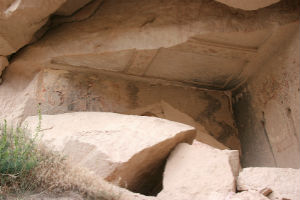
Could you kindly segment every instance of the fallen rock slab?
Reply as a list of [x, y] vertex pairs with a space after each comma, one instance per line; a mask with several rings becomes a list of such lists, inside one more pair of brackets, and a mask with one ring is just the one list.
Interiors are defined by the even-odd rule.
[[[134, 116], [100, 112], [81, 112], [77, 113], [72, 113], [53, 115], [42, 115], [42, 129], [41, 134], [43, 143], [50, 149], [67, 155], [71, 162], [78, 166], [87, 168], [98, 176], [116, 184], [134, 191], [140, 191], [149, 189], [149, 182], [155, 177], [156, 173], [162, 167], [167, 156], [170, 152], [178, 143], [185, 142], [191, 143], [195, 136], [195, 131], [193, 127], [186, 125], [154, 117]], [[25, 124], [34, 131], [39, 121], [37, 116], [26, 118]]]
[[[203, 126], [199, 123], [198, 123], [190, 116], [180, 111], [164, 101], [161, 101], [161, 102], [143, 107], [132, 110], [127, 114], [129, 114], [149, 116], [155, 116], [161, 118], [166, 119], [177, 122], [186, 124], [195, 127], [197, 132], [196, 139], [197, 140], [201, 142], [209, 145], [219, 149], [228, 149], [228, 147], [220, 142], [208, 133], [204, 126]], [[231, 146], [231, 148], [236, 148], [233, 146]]]
[[224, 199], [231, 192], [235, 192], [235, 180], [230, 160], [229, 152], [236, 152], [234, 151], [223, 150], [216, 149], [200, 142], [196, 142], [192, 145], [186, 144], [179, 144], [171, 154], [167, 161], [163, 178], [163, 190], [158, 195], [159, 198], [164, 199], [176, 199], [180, 200], [203, 199]]
[[265, 188], [269, 188], [273, 191], [268, 197], [273, 200], [278, 199], [286, 198], [287, 199], [296, 200], [300, 199], [300, 173], [299, 169], [281, 168], [253, 167], [255, 168], [244, 168], [241, 172], [238, 177], [237, 185], [237, 189], [241, 191], [248, 190], [255, 190], [259, 191]]

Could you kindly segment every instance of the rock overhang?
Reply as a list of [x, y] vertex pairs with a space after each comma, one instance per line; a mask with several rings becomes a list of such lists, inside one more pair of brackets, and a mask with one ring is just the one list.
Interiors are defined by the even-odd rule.
[[[66, 69], [78, 68], [99, 70], [105, 73], [109, 72], [121, 74], [133, 78], [141, 78], [151, 80], [163, 80], [195, 87], [222, 90], [232, 89], [247, 80], [256, 69], [258, 65], [266, 60], [289, 34], [290, 27], [298, 20], [299, 5], [295, 5], [290, 2], [282, 2], [270, 7], [255, 11], [235, 11], [225, 6], [215, 2], [195, 1], [182, 2], [174, 0], [169, 2], [153, 1], [132, 1], [128, 2], [117, 0], [110, 0], [96, 5], [91, 16], [82, 20], [69, 21], [51, 29], [42, 40], [24, 50], [19, 57], [19, 62], [11, 65], [22, 65], [22, 59], [27, 66], [30, 62], [33, 66]], [[278, 15], [285, 15], [285, 17], [274, 17], [275, 12]], [[92, 5], [87, 9], [94, 9]]]

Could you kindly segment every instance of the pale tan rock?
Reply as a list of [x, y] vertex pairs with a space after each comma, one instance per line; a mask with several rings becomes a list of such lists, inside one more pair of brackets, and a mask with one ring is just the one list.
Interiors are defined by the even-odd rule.
[[239, 151], [237, 150], [231, 150], [225, 149], [221, 151], [218, 149], [214, 149], [217, 147], [214, 147], [208, 144], [194, 140], [193, 143], [194, 146], [199, 146], [197, 147], [201, 148], [216, 152], [217, 153], [223, 153], [224, 155], [224, 157], [228, 157], [232, 172], [236, 180], [237, 180], [241, 167], [240, 162]]
[[270, 200], [270, 199], [266, 197], [257, 191], [253, 191], [249, 190], [251, 191], [245, 191], [238, 193], [230, 195], [227, 196], [226, 200]]
[[[186, 114], [182, 112], [181, 112], [165, 102], [162, 101], [161, 104], [163, 111], [164, 114], [166, 119], [186, 124], [195, 127], [197, 131], [197, 134], [196, 139], [201, 142], [209, 145], [219, 149], [228, 149], [227, 144], [223, 144], [210, 135], [204, 126], [199, 123], [196, 122], [193, 118]], [[240, 149], [233, 146], [229, 146], [234, 149]]]
[[41, 28], [47, 21], [50, 14], [54, 13], [66, 0], [46, 0], [42, 1], [38, 0], [16, 0], [12, 1], [5, 0], [3, 4], [1, 0], [0, 11], [0, 55], [9, 55], [15, 52], [20, 48], [31, 41], [35, 32]]
[[285, 198], [293, 200], [297, 200], [300, 199], [300, 173], [299, 169], [283, 168], [275, 168], [258, 167], [254, 168], [245, 168], [240, 172], [237, 183], [237, 190], [255, 190], [259, 191], [264, 188], [269, 188], [273, 191], [268, 197], [273, 200], [278, 199]]
[[279, 2], [281, 0], [215, 0], [217, 1], [227, 5], [231, 7], [247, 10], [255, 10], [266, 7], [275, 3]]
[[[87, 2], [90, 0], [78, 1], [76, 0], [76, 5], [71, 5], [72, 1], [67, 1], [55, 14], [59, 15], [54, 17], [51, 20], [51, 27], [54, 27], [64, 23], [73, 23], [79, 21], [87, 20], [90, 17], [99, 9], [103, 2], [103, 0], [94, 0], [90, 2]], [[68, 9], [71, 9], [71, 12], [73, 12], [73, 9], [77, 7], [81, 6], [81, 3], [88, 3], [79, 9], [75, 11], [72, 15], [65, 15], [69, 12]], [[66, 10], [68, 12], [66, 12], [62, 10]]]
[[[2, 118], [25, 118], [32, 108], [28, 108], [34, 101], [21, 106], [27, 98], [28, 92], [22, 91], [37, 74], [41, 69], [48, 68], [54, 69], [90, 71], [109, 76], [118, 76], [124, 78], [155, 84], [201, 88], [226, 89], [233, 87], [249, 77], [249, 71], [262, 65], [258, 64], [270, 55], [270, 51], [276, 51], [280, 40], [290, 37], [284, 25], [298, 20], [298, 9], [285, 4], [266, 9], [251, 13], [243, 11], [237, 15], [229, 8], [213, 1], [209, 2], [204, 0], [195, 1], [191, 0], [186, 1], [176, 0], [164, 1], [156, 0], [150, 1], [146, 0], [132, 1], [111, 0], [101, 4], [95, 4], [93, 9], [78, 18], [74, 18], [48, 32], [41, 40], [25, 48], [10, 64], [6, 80], [5, 89], [0, 88]], [[210, 92], [199, 95], [199, 99], [183, 95], [181, 99], [185, 98], [177, 108], [193, 117], [202, 120], [201, 124], [212, 134], [227, 146], [233, 149], [240, 147], [232, 114], [228, 112], [231, 104], [219, 103], [220, 99]], [[128, 100], [127, 107], [119, 109], [112, 102], [101, 102], [97, 103], [96, 109], [91, 109], [82, 102], [85, 97], [75, 100], [73, 94], [79, 91], [71, 77], [64, 86], [56, 86], [60, 90], [70, 90], [70, 94], [65, 94], [65, 101], [72, 101], [72, 105], [63, 107], [55, 104], [59, 94], [50, 94], [40, 86], [40, 94], [36, 94], [32, 91], [32, 97], [43, 97], [39, 101], [52, 101], [54, 107], [46, 109], [51, 113], [71, 111], [74, 103], [77, 111], [92, 110], [96, 111], [101, 110], [116, 112], [125, 112], [130, 109], [158, 102], [158, 100], [139, 100], [147, 91], [138, 87], [140, 91], [135, 106], [130, 104], [133, 98], [126, 94], [126, 97], [116, 89], [112, 89], [114, 96], [120, 96], [120, 104]], [[167, 99], [179, 92], [168, 90], [168, 95], [153, 94], [145, 94], [150, 96], [163, 96], [156, 99]], [[104, 94], [93, 92], [97, 99]], [[210, 98], [209, 102], [201, 100], [203, 96]], [[186, 109], [186, 102], [191, 102], [190, 108]], [[14, 105], [18, 105], [18, 109], [13, 109]], [[102, 83], [95, 84], [100, 88]], [[118, 86], [125, 91], [126, 87]], [[223, 113], [215, 113], [220, 109]], [[41, 75], [39, 80], [43, 82]], [[18, 80], [26, 79], [26, 82]]]
[[[257, 166], [262, 166], [300, 169], [300, 153], [299, 149], [300, 127], [300, 108], [299, 104], [300, 100], [300, 81], [299, 77], [300, 71], [300, 27], [298, 22], [298, 26], [293, 32], [293, 34], [286, 38], [287, 40], [274, 56], [267, 62], [263, 66], [262, 70], [257, 73], [253, 79], [247, 83], [247, 90], [246, 88], [236, 96], [237, 104], [242, 105], [248, 104], [246, 108], [239, 107], [240, 110], [236, 117], [238, 123], [243, 125], [239, 132], [243, 149], [247, 156], [245, 156], [243, 165], [246, 167]], [[252, 125], [261, 122], [265, 122], [261, 125]], [[246, 111], [248, 117], [243, 117]]]
[[186, 144], [179, 144], [168, 158], [163, 177], [163, 190], [158, 194], [158, 198], [167, 199], [189, 200], [194, 199], [223, 199], [231, 192], [235, 192], [235, 180], [231, 165], [229, 161], [230, 159], [228, 154], [221, 150], [209, 146], [199, 142], [197, 142], [192, 145]]
[[9, 63], [6, 57], [2, 56], [0, 56], [0, 77], [2, 73], [2, 71], [3, 71], [5, 67], [7, 67]]
[[[147, 81], [151, 83], [168, 85], [191, 86], [218, 89], [230, 88], [247, 78], [249, 69], [255, 69], [250, 63], [260, 66], [255, 60], [260, 57], [262, 61], [269, 56], [270, 51], [276, 51], [278, 46], [277, 42], [289, 37], [281, 32], [287, 33], [285, 25], [298, 20], [298, 14], [288, 6], [276, 6], [271, 9], [263, 9], [253, 13], [242, 12], [237, 15], [230, 9], [215, 2], [199, 1], [190, 0], [186, 1], [177, 0], [163, 1], [156, 0], [124, 1], [112, 0], [104, 2], [100, 8], [98, 3], [87, 16], [91, 16], [74, 22], [63, 24], [48, 32], [43, 39], [25, 49], [10, 64], [11, 71], [8, 71], [6, 80], [12, 82], [5, 85], [6, 89], [0, 88], [2, 118], [22, 118], [27, 116], [33, 101], [28, 101], [28, 105], [24, 105], [28, 92], [22, 91], [41, 68], [61, 69], [73, 71], [78, 69], [83, 71], [92, 69], [97, 73], [118, 75], [135, 80]], [[212, 134], [227, 146], [233, 149], [238, 149], [240, 145], [237, 139], [237, 133], [232, 117], [227, 110], [231, 105], [220, 104], [212, 93], [208, 92], [206, 96], [211, 98], [209, 102], [201, 100], [202, 94], [198, 98], [189, 99], [185, 94], [181, 97], [193, 102], [188, 109], [182, 108], [187, 106], [184, 100], [177, 108], [193, 117], [202, 120], [201, 124]], [[139, 96], [136, 105], [131, 107], [131, 99], [128, 94], [128, 104], [127, 108], [114, 109], [115, 105], [110, 102], [98, 102], [96, 109], [117, 112], [125, 112], [128, 107], [133, 109], [140, 105], [153, 104], [158, 100], [141, 100]], [[55, 103], [60, 93], [55, 94], [43, 93], [44, 88], [40, 87], [42, 100], [54, 102], [53, 107], [46, 110], [53, 113], [70, 111], [67, 104], [63, 109]], [[77, 92], [76, 86], [71, 83], [74, 79], [66, 83], [66, 85], [56, 86], [60, 90], [65, 90], [64, 86], [68, 87], [65, 91]], [[120, 97], [120, 104], [126, 101], [122, 92], [118, 93], [113, 89], [113, 96]], [[92, 110], [82, 102], [76, 111]], [[72, 99], [72, 94], [65, 94], [65, 102], [70, 99], [76, 103], [81, 100]], [[175, 90], [167, 93], [171, 96], [179, 92]], [[92, 92], [98, 98], [104, 95], [100, 93]], [[163, 95], [150, 93], [145, 95], [159, 96]], [[31, 96], [35, 97], [39, 95], [31, 91]], [[221, 114], [215, 112], [219, 109], [223, 109]], [[27, 79], [25, 83], [18, 79]], [[199, 138], [204, 142], [208, 138]], [[141, 88], [137, 88], [141, 91], [148, 91]], [[44, 79], [40, 77], [40, 82]]]
[[232, 172], [236, 180], [237, 180], [239, 173], [241, 169], [240, 158], [240, 152], [237, 150], [223, 150], [223, 151], [229, 158], [229, 162], [231, 166]]
[[196, 122], [193, 118], [188, 115], [187, 114], [180, 111], [164, 101], [159, 102], [159, 103], [146, 106], [147, 107], [138, 108], [130, 111], [128, 114], [142, 115], [147, 116], [154, 116], [186, 124], [196, 128], [197, 134], [196, 139], [199, 141], [219, 149], [229, 149], [225, 145], [216, 140], [213, 136], [209, 135], [209, 134], [205, 128], [201, 124]]
[[[126, 114], [138, 107], [143, 107], [149, 104], [154, 104], [163, 100], [167, 102], [173, 107], [190, 116], [196, 117], [202, 113], [204, 109], [209, 109], [213, 106], [210, 103], [212, 96], [221, 107], [210, 112], [211, 119], [207, 119], [205, 115], [201, 118], [206, 120], [206, 125], [213, 127], [217, 130], [216, 135], [224, 135], [224, 139], [228, 132], [227, 127], [232, 127], [233, 132], [237, 132], [237, 129], [230, 123], [233, 122], [232, 115], [228, 106], [229, 101], [223, 95], [223, 91], [213, 91], [203, 92], [202, 90], [193, 88], [159, 85], [153, 85], [147, 82], [135, 81], [116, 76], [108, 76], [101, 74], [95, 74], [86, 72], [76, 72], [63, 70], [47, 69], [39, 73], [34, 77], [30, 76], [27, 69], [23, 68], [16, 68], [11, 65], [7, 69], [2, 86], [0, 89], [0, 118], [10, 120], [17, 119], [14, 121], [23, 120], [28, 116], [37, 115], [37, 104], [42, 103], [41, 109], [43, 114], [52, 114], [78, 111], [100, 111], [121, 113]], [[83, 97], [89, 89], [89, 97]], [[223, 129], [224, 120], [227, 125]], [[78, 88], [79, 83], [82, 87]]]
[[[87, 168], [93, 172], [98, 176], [134, 191], [139, 191], [143, 186], [143, 182], [160, 167], [164, 160], [177, 143], [184, 142], [191, 142], [195, 136], [195, 130], [190, 126], [158, 118], [116, 114], [115, 113], [89, 112], [84, 112], [80, 113], [71, 113], [55, 115], [42, 115], [42, 142], [51, 150], [60, 152], [64, 154], [76, 165]], [[33, 130], [37, 123], [38, 117], [28, 117], [25, 122]]]
[[[161, 1], [157, 0], [151, 1], [142, 0], [138, 1], [131, 1], [111, 0], [104, 3], [100, 6], [95, 4], [96, 8], [89, 17], [82, 20], [66, 23], [55, 28], [39, 42], [25, 50], [19, 60], [26, 60], [42, 67], [59, 68], [63, 69], [70, 68], [92, 68], [100, 71], [111, 72], [140, 77], [151, 80], [156, 79], [194, 86], [211, 89], [227, 89], [233, 87], [238, 82], [251, 74], [252, 65], [257, 66], [256, 62], [266, 59], [259, 51], [261, 47], [267, 45], [266, 55], [274, 51], [276, 44], [268, 45], [273, 39], [273, 35], [278, 39], [275, 33], [282, 26], [276, 26], [295, 22], [298, 18], [295, 8], [284, 4], [267, 10], [262, 10], [249, 14], [244, 11], [237, 15], [229, 8], [221, 6], [217, 2], [197, 1], [190, 0], [183, 2], [179, 0]], [[24, 61], [18, 65], [26, 65]]]
[[80, 8], [84, 7], [87, 4], [92, 0], [66, 0], [66, 1], [55, 13], [55, 14], [60, 15], [70, 15], [74, 13], [74, 12]]
[[16, 0], [2, 0], [0, 6], [0, 13], [3, 13], [6, 9], [10, 7], [10, 5]]

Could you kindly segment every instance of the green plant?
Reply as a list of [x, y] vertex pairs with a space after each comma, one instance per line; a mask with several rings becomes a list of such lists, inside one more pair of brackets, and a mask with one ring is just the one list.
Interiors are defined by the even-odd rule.
[[38, 150], [36, 141], [38, 137], [39, 133], [41, 129], [41, 114], [40, 109], [38, 110], [39, 121], [34, 134], [25, 127], [21, 126], [13, 127], [14, 126], [8, 127], [6, 119], [2, 124], [0, 121], [0, 193], [6, 190], [14, 190], [14, 191], [22, 189], [26, 190], [29, 187], [33, 187], [29, 180], [32, 175], [34, 170], [42, 160], [42, 157]]
[[75, 167], [65, 159], [65, 156], [49, 151], [46, 147], [39, 143], [37, 143], [41, 131], [41, 122], [42, 120], [40, 110], [35, 134], [25, 127], [17, 126], [16, 128], [12, 127], [8, 127], [6, 120], [1, 124], [0, 122], [0, 200], [12, 197], [13, 200], [29, 194], [31, 192], [41, 194], [45, 192], [54, 193], [62, 193], [66, 191], [73, 191], [91, 199], [118, 199], [120, 194], [113, 192], [107, 185], [105, 190], [101, 187], [106, 185], [106, 183], [88, 172], [88, 170]]
[[37, 159], [35, 145], [34, 138], [32, 139], [28, 137], [26, 129], [20, 127], [14, 128], [8, 128], [5, 120], [4, 124], [0, 126], [0, 133], [1, 131], [0, 140], [0, 172], [3, 176], [3, 174], [7, 174], [12, 176], [16, 176], [21, 173], [30, 170], [37, 165]]
[[4, 120], [4, 124], [0, 124], [0, 175], [1, 183], [0, 181], [1, 186], [9, 186], [15, 183], [21, 183], [22, 177], [26, 176], [30, 173], [32, 169], [36, 167], [39, 161], [39, 154], [37, 150], [35, 141], [37, 136], [37, 133], [34, 137], [30, 137], [29, 132], [26, 128], [18, 127], [15, 128], [13, 127], [8, 128], [6, 120]]

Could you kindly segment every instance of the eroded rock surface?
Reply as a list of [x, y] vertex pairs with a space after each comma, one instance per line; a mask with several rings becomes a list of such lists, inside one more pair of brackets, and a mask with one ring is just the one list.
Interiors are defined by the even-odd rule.
[[65, 0], [65, 3], [63, 4], [62, 5], [55, 13], [55, 14], [60, 15], [65, 15], [67, 16], [72, 14], [77, 10], [83, 7], [91, 1], [92, 0]]
[[226, 198], [229, 200], [271, 200], [257, 191], [244, 191], [242, 192], [230, 195]]
[[232, 149], [239, 149], [240, 145], [237, 136], [238, 134], [234, 124], [234, 120], [230, 108], [230, 97], [221, 91], [208, 91], [195, 88], [159, 84], [161, 82], [153, 82], [135, 81], [129, 78], [103, 74], [96, 71], [81, 71], [77, 72], [65, 70], [58, 70], [50, 69], [44, 70], [32, 77], [31, 73], [23, 68], [18, 68], [8, 67], [6, 73], [5, 80], [0, 88], [0, 117], [9, 120], [15, 119], [20, 122], [30, 115], [36, 115], [37, 111], [37, 104], [41, 103], [40, 109], [43, 114], [56, 114], [68, 112], [100, 111], [127, 114], [145, 115], [144, 111], [153, 107], [157, 107], [161, 110], [161, 100], [172, 107], [170, 109], [163, 105], [163, 109], [166, 114], [157, 116], [193, 126], [196, 124], [201, 133], [209, 133], [209, 135], [196, 134], [200, 141], [217, 143], [223, 149], [225, 145]]
[[253, 12], [238, 11], [234, 12], [228, 7], [216, 2], [203, 0], [199, 1], [188, 0], [183, 2], [179, 0], [162, 1], [156, 0], [148, 1], [144, 0], [132, 1], [110, 0], [99, 5], [95, 4], [96, 9], [91, 16], [83, 20], [76, 21], [70, 21], [49, 31], [43, 39], [25, 50], [14, 65], [25, 66], [31, 63], [28, 67], [45, 67], [65, 69], [90, 68], [113, 73], [118, 73], [133, 77], [141, 77], [145, 79], [170, 81], [180, 84], [184, 83], [189, 85], [212, 89], [229, 89], [240, 83], [248, 77], [255, 66], [266, 59], [274, 50], [280, 40], [285, 37], [279, 31], [284, 25], [298, 20], [299, 6], [289, 0], [284, 1], [274, 7]]
[[[254, 124], [244, 111], [240, 111], [248, 124], [239, 128], [246, 129], [249, 137], [263, 145], [252, 145], [248, 137], [241, 136], [250, 148], [255, 150], [255, 163], [260, 165], [299, 166], [299, 127], [295, 123], [299, 117], [297, 108], [299, 96], [298, 57], [299, 37], [290, 41], [293, 45], [282, 52], [276, 53], [290, 38], [299, 27], [299, 1], [295, 0], [215, 0], [167, 0], [106, 0], [2, 0], [0, 4], [0, 81], [2, 76], [5, 81], [0, 87], [0, 118], [20, 121], [36, 112], [36, 104], [41, 103], [41, 112], [49, 114], [79, 111], [107, 111], [158, 117], [188, 124], [186, 125], [152, 117], [128, 116], [110, 113], [76, 113], [56, 115], [43, 115], [43, 143], [53, 150], [65, 153], [74, 164], [87, 168], [95, 174], [111, 182], [136, 192], [155, 190], [158, 185], [153, 185], [163, 168], [167, 157], [171, 153], [166, 165], [162, 192], [158, 196], [165, 200], [195, 200], [254, 199], [266, 199], [258, 191], [266, 187], [273, 189], [270, 199], [282, 198], [299, 199], [299, 170], [287, 169], [247, 168], [238, 177], [238, 189], [248, 191], [235, 194], [235, 180], [240, 170], [238, 151], [219, 150], [228, 148], [241, 149], [232, 114], [231, 90], [238, 88], [264, 66], [279, 66], [280, 70], [267, 71], [268, 76], [252, 80], [253, 94], [263, 91], [261, 95], [252, 95], [258, 109], [255, 115], [261, 116]], [[148, 199], [148, 197], [125, 191], [125, 199]], [[191, 145], [177, 143], [186, 142], [190, 143], [196, 134], [194, 129], [188, 125], [197, 128], [197, 139], [218, 149], [196, 142]], [[33, 128], [38, 117], [29, 117], [26, 122]], [[33, 43], [14, 55], [11, 55], [28, 43]], [[235, 95], [234, 101], [239, 102], [241, 93]], [[8, 65], [8, 58], [11, 64], [3, 76], [2, 72]], [[260, 146], [270, 146], [270, 151], [266, 151]], [[249, 102], [242, 107], [252, 108]], [[52, 14], [60, 16], [49, 19]], [[49, 27], [49, 32], [41, 37]], [[293, 67], [285, 71], [285, 66]]]
[[[162, 118], [177, 122], [186, 124], [196, 128], [197, 132], [197, 134], [196, 139], [199, 141], [219, 149], [228, 149], [228, 147], [230, 147], [239, 150], [239, 144], [237, 136], [233, 134], [232, 137], [228, 138], [228, 143], [224, 142], [224, 144], [223, 144], [210, 135], [203, 125], [199, 123], [198, 123], [191, 117], [185, 113], [182, 112], [163, 101], [161, 101], [161, 102], [143, 107], [132, 110], [127, 113], [132, 114], [146, 116], [153, 116]], [[228, 146], [227, 148], [225, 145], [229, 145]]]
[[0, 55], [9, 55], [15, 52], [20, 48], [29, 43], [34, 37], [34, 33], [38, 31], [47, 21], [50, 14], [54, 13], [66, 0], [46, 0], [42, 1], [38, 0], [5, 0], [1, 1], [0, 8]]
[[236, 123], [238, 128], [241, 141], [242, 151], [247, 155], [242, 158], [242, 163], [244, 167], [263, 167], [300, 168], [299, 140], [300, 136], [300, 111], [299, 107], [300, 97], [299, 79], [300, 69], [300, 42], [299, 21], [294, 30], [292, 35], [286, 38], [286, 43], [284, 43], [278, 52], [268, 62], [264, 64], [261, 71], [243, 87], [233, 93], [233, 106], [235, 114]]
[[0, 78], [2, 74], [2, 72], [7, 65], [9, 64], [7, 58], [3, 56], [0, 56]]
[[[126, 115], [122, 115], [113, 113], [104, 113], [87, 112], [83, 113], [72, 113], [57, 115], [42, 115], [42, 140], [44, 144], [52, 150], [60, 152], [68, 156], [71, 161], [76, 165], [87, 168], [95, 173], [95, 175], [104, 178], [109, 181], [127, 188], [133, 191], [143, 191], [151, 179], [155, 178], [155, 174], [162, 166], [169, 153], [178, 143], [185, 142], [192, 142], [195, 136], [195, 131], [193, 127], [186, 125], [158, 118]], [[33, 131], [38, 121], [38, 117], [29, 117], [25, 122]]]
[[199, 142], [194, 142], [193, 145], [185, 144], [179, 144], [168, 158], [164, 173], [163, 182], [163, 190], [158, 195], [159, 198], [166, 199], [182, 200], [201, 199], [225, 199], [228, 194], [235, 191], [235, 180], [232, 168], [235, 167], [239, 167], [239, 163], [231, 163], [238, 166], [232, 166], [230, 162], [230, 158], [228, 154], [235, 151], [219, 150]]
[[[281, 40], [289, 36], [289, 27], [298, 20], [299, 5], [290, 0], [284, 1], [269, 8], [264, 8], [258, 11], [253, 12], [234, 10], [214, 1], [201, 0], [197, 1], [190, 0], [186, 1], [176, 0], [165, 1], [153, 0], [128, 1], [116, 0], [102, 2], [98, 0], [87, 4], [88, 9], [83, 12], [75, 12], [68, 20], [64, 19], [59, 26], [52, 27], [42, 39], [25, 48], [12, 59], [5, 75], [5, 82], [0, 89], [1, 106], [1, 117], [20, 121], [36, 111], [31, 105], [39, 103], [45, 104], [44, 112], [52, 114], [74, 111], [107, 111], [125, 113], [130, 109], [134, 109], [156, 103], [163, 99], [178, 109], [187, 114], [206, 128], [210, 135], [214, 136], [218, 141], [233, 149], [238, 149], [240, 145], [236, 139], [237, 133], [230, 111], [232, 102], [227, 102], [230, 98], [220, 101], [223, 96], [214, 91], [206, 91], [191, 95], [173, 88], [160, 93], [155, 85], [161, 85], [222, 90], [231, 89], [242, 83], [276, 50]], [[144, 81], [150, 84], [146, 87], [141, 87], [134, 83], [128, 83], [122, 86], [119, 80], [125, 78], [136, 81]], [[52, 71], [57, 76], [45, 77], [42, 73]], [[43, 1], [43, 8], [49, 7]], [[105, 81], [99, 74], [106, 77]], [[64, 71], [54, 71], [58, 69]]]
[[[269, 8], [264, 8], [255, 12], [234, 10], [217, 2], [204, 0], [196, 1], [190, 0], [186, 1], [176, 0], [165, 1], [153, 0], [127, 1], [117, 0], [105, 1], [97, 0], [86, 4], [85, 8], [72, 14], [69, 18], [59, 19], [56, 23], [61, 25], [52, 27], [42, 39], [23, 49], [12, 59], [3, 79], [5, 83], [0, 87], [1, 109], [0, 116], [12, 120], [21, 121], [29, 115], [35, 114], [36, 110], [32, 105], [39, 103], [43, 103], [43, 112], [51, 114], [78, 111], [104, 111], [126, 113], [130, 110], [156, 103], [163, 100], [182, 112], [190, 116], [198, 123], [204, 126], [210, 135], [226, 146], [233, 149], [239, 149], [240, 145], [237, 139], [237, 133], [231, 113], [230, 93], [224, 98], [224, 93], [204, 90], [191, 95], [191, 88], [201, 88], [221, 90], [231, 89], [242, 83], [276, 50], [282, 39], [289, 37], [290, 26], [294, 26], [298, 19], [299, 5], [291, 0], [283, 1]], [[147, 86], [133, 82], [120, 81], [124, 78], [133, 81], [148, 82]], [[168, 87], [158, 88], [163, 85]], [[183, 88], [177, 90], [177, 86]]]
[[272, 200], [284, 198], [294, 200], [300, 199], [300, 169], [282, 168], [275, 168], [258, 167], [254, 168], [244, 168], [239, 175], [237, 183], [237, 190], [256, 190], [258, 191], [265, 188], [269, 188], [273, 191], [269, 196]]
[[280, 0], [245, 0], [215, 0], [217, 1], [225, 4], [231, 7], [247, 10], [256, 10], [265, 7], [269, 6], [280, 1]]

